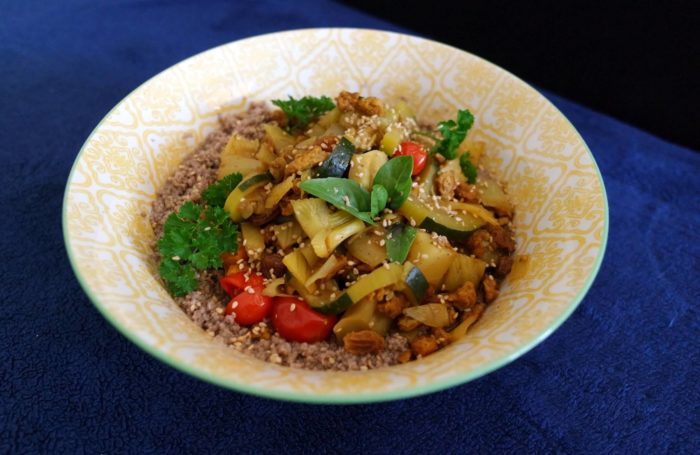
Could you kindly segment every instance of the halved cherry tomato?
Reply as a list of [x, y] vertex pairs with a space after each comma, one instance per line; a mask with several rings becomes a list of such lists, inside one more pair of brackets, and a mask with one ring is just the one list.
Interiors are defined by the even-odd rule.
[[427, 162], [428, 155], [424, 148], [418, 143], [410, 141], [406, 141], [401, 143], [393, 154], [394, 157], [399, 156], [411, 156], [413, 159], [413, 168], [412, 175], [414, 176], [419, 174], [424, 168]]
[[254, 272], [247, 272], [250, 274], [246, 280], [246, 273], [242, 272], [237, 272], [230, 275], [226, 275], [220, 279], [220, 285], [227, 294], [233, 297], [243, 291], [248, 287], [251, 287], [257, 290], [262, 290], [264, 287], [264, 283], [262, 275]]
[[272, 299], [262, 295], [261, 291], [257, 289], [252, 289], [253, 292], [244, 291], [239, 294], [229, 302], [225, 310], [226, 315], [235, 314], [234, 319], [238, 324], [245, 325], [250, 325], [261, 321], [269, 314], [272, 307]]
[[306, 342], [315, 342], [324, 340], [329, 336], [337, 320], [336, 316], [332, 315], [324, 315], [315, 311], [303, 300], [295, 297], [280, 296], [274, 297], [272, 313], [272, 322], [279, 335], [289, 341]]

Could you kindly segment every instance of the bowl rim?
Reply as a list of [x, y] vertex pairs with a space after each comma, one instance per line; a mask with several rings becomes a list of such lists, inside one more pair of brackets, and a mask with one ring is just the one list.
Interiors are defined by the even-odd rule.
[[[74, 161], [68, 176], [62, 203], [62, 231], [69, 262], [82, 289], [99, 312], [122, 335], [141, 349], [170, 367], [211, 384], [255, 396], [286, 401], [319, 404], [354, 404], [380, 402], [414, 397], [439, 391], [472, 381], [506, 365], [528, 352], [547, 338], [569, 318], [579, 305], [591, 287], [599, 271], [606, 251], [609, 229], [609, 208], [606, 188], [598, 165], [588, 145], [570, 120], [544, 95], [522, 79], [499, 66], [479, 56], [459, 48], [414, 34], [380, 29], [345, 27], [312, 27], [284, 30], [251, 36], [212, 47], [177, 62], [154, 75], [129, 92], [107, 112], [86, 138]], [[542, 332], [510, 353], [502, 355], [473, 370], [456, 373], [437, 381], [396, 391], [368, 392], [353, 392], [311, 393], [270, 389], [231, 378], [225, 378], [207, 373], [192, 365], [176, 358], [141, 339], [126, 326], [110, 313], [79, 271], [68, 232], [67, 217], [68, 195], [76, 168], [88, 144], [109, 116], [139, 89], [176, 66], [223, 47], [267, 36], [314, 31], [367, 31], [416, 38], [461, 52], [497, 68], [513, 79], [533, 90], [555, 109], [569, 125], [585, 148], [597, 175], [604, 206], [604, 223], [599, 250], [593, 266], [581, 288], [558, 317], [553, 320]]]

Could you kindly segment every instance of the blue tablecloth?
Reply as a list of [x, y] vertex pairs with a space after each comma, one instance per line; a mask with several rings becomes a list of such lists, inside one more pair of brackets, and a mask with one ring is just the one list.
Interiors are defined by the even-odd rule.
[[4, 214], [1, 229], [0, 380], [0, 452], [128, 453], [293, 451], [346, 452], [483, 452], [698, 453], [700, 449], [699, 323], [700, 215], [700, 156], [558, 97], [549, 96], [581, 132], [599, 163], [608, 191], [611, 224], [607, 254], [596, 282], [575, 314], [543, 344], [510, 365], [469, 384], [415, 399], [363, 406], [314, 406], [270, 401], [224, 390], [188, 377], [154, 360], [117, 333], [90, 304], [74, 277], [64, 251], [60, 219], [63, 190], [71, 164], [88, 133], [115, 103], [150, 76], [190, 55], [222, 43], [270, 31], [317, 26], [351, 26], [399, 30], [392, 25], [327, 1], [174, 2], [154, 1], [84, 2], [5, 1], [0, 4], [0, 207]]

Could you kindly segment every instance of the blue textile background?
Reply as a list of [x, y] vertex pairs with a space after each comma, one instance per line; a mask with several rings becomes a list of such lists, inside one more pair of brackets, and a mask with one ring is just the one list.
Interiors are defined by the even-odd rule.
[[64, 251], [60, 219], [63, 190], [71, 164], [91, 129], [121, 98], [152, 75], [190, 55], [225, 42], [270, 31], [317, 26], [355, 26], [399, 30], [394, 26], [328, 1], [172, 2], [155, 0], [108, 2], [79, 1], [0, 1], [0, 209], [0, 273], [3, 285], [0, 308], [0, 451], [65, 453], [286, 452], [294, 451], [412, 453], [427, 452], [700, 453], [699, 319], [700, 217], [700, 156], [555, 96], [549, 96], [581, 132], [599, 163], [608, 191], [611, 224], [607, 254], [598, 277], [585, 300], [569, 320], [544, 343], [510, 365], [469, 384], [419, 398], [373, 405], [315, 406], [270, 401], [224, 390], [188, 377], [154, 360], [117, 333], [90, 304], [74, 277]]

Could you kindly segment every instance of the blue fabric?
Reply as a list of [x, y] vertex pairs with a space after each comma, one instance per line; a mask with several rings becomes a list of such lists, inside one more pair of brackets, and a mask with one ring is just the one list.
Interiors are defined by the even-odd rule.
[[72, 453], [275, 452], [314, 450], [321, 452], [481, 452], [698, 453], [700, 449], [699, 325], [700, 215], [700, 156], [555, 96], [549, 96], [581, 132], [596, 157], [607, 185], [611, 223], [607, 254], [599, 276], [578, 310], [548, 340], [514, 363], [469, 384], [415, 399], [363, 406], [314, 406], [270, 401], [217, 388], [180, 373], [154, 360], [117, 333], [92, 306], [78, 285], [65, 256], [60, 221], [63, 190], [71, 164], [88, 133], [114, 104], [148, 77], [190, 55], [225, 42], [270, 31], [315, 26], [353, 26], [392, 29], [396, 27], [327, 1], [184, 2], [148, 1], [95, 2], [87, 0], [66, 2], [0, 1], [0, 203], [4, 216], [1, 224], [0, 273], [3, 285], [0, 309], [0, 452]]

